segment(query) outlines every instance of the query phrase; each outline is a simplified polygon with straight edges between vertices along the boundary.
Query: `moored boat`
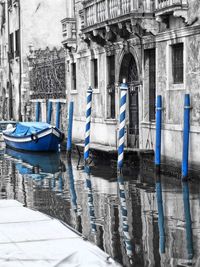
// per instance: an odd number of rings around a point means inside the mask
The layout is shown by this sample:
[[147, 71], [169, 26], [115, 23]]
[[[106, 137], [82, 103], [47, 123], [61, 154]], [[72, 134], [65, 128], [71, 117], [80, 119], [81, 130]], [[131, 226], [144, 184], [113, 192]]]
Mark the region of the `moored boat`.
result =
[[7, 130], [3, 131], [3, 137], [6, 144], [6, 146], [19, 150], [34, 151], [38, 152], [39, 151], [57, 151], [60, 144], [62, 140], [64, 135], [63, 134], [60, 130], [53, 126], [47, 123], [39, 122], [19, 122], [21, 123], [17, 123], [16, 127], [13, 128], [12, 126], [7, 128]]

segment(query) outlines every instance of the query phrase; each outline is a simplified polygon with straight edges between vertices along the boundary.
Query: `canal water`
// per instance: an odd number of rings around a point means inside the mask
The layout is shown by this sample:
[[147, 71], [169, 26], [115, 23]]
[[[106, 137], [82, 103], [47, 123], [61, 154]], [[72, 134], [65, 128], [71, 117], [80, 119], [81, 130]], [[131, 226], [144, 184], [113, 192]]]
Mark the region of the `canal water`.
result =
[[156, 177], [150, 168], [133, 163], [123, 176], [117, 177], [115, 164], [104, 165], [99, 162], [90, 168], [82, 169], [82, 163], [76, 156], [69, 162], [64, 151], [60, 154], [33, 154], [17, 152], [13, 150], [2, 148], [0, 152], [0, 171], [1, 175], [0, 184], [0, 199], [15, 199], [21, 202], [25, 206], [35, 209], [65, 222], [103, 250], [124, 266], [153, 266], [200, 266], [200, 188], [197, 182], [182, 183], [175, 177]]

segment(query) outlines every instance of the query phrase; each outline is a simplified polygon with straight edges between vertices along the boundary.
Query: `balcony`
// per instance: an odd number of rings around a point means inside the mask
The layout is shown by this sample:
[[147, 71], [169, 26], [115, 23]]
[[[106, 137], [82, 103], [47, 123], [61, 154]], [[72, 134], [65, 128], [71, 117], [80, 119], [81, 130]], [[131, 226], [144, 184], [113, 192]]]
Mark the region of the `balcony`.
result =
[[[135, 31], [136, 25], [140, 23], [140, 18], [147, 19], [153, 19], [154, 6], [154, 1], [150, 0], [91, 0], [83, 0], [82, 2], [83, 8], [80, 12], [81, 22], [81, 30], [84, 36], [84, 40], [89, 39], [103, 45], [108, 41], [114, 41], [117, 37], [124, 38], [128, 38]], [[140, 29], [144, 26], [139, 25]]]
[[122, 20], [128, 15], [136, 16], [137, 17], [141, 14], [148, 13], [152, 13], [153, 11], [153, 1], [149, 0], [139, 1], [141, 0], [98, 0], [88, 1], [84, 0], [86, 1], [82, 1], [83, 7], [83, 17], [84, 21], [82, 25], [82, 28], [86, 28], [94, 25], [97, 24], [109, 21], [114, 21], [119, 19]]
[[155, 3], [155, 13], [157, 16], [162, 15], [173, 13], [175, 11], [183, 11], [187, 10], [188, 6], [188, 0], [156, 0]]
[[75, 18], [66, 18], [61, 21], [62, 25], [62, 36], [63, 38], [62, 43], [64, 47], [71, 50], [72, 49], [76, 47], [76, 22]]

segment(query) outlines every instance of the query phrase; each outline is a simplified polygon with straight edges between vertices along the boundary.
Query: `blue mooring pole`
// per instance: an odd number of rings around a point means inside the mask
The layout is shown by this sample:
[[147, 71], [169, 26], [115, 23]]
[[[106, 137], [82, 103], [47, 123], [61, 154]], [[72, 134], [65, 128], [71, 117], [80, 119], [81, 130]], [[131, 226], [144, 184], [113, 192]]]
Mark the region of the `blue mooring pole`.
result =
[[190, 123], [190, 96], [189, 94], [185, 94], [184, 103], [184, 121], [183, 138], [183, 145], [182, 162], [182, 180], [187, 179], [188, 175], [188, 157], [189, 145], [189, 141]]
[[40, 102], [38, 102], [40, 101], [36, 102], [36, 122], [39, 122], [40, 114]]
[[48, 101], [48, 110], [47, 119], [47, 123], [50, 124], [51, 123], [51, 119], [52, 107], [52, 103], [49, 99]]
[[158, 172], [160, 171], [161, 157], [161, 134], [162, 116], [162, 96], [160, 95], [157, 96], [156, 109], [156, 138], [155, 155], [155, 161], [156, 171]]
[[56, 105], [56, 126], [59, 130], [60, 126], [60, 112], [61, 106], [60, 102], [57, 102]]
[[188, 183], [187, 182], [183, 182], [182, 185], [183, 194], [184, 210], [186, 226], [186, 235], [187, 243], [188, 259], [192, 259], [194, 254], [193, 245], [193, 240], [192, 225], [190, 209], [189, 191]]
[[84, 159], [86, 165], [89, 159], [90, 140], [90, 132], [91, 118], [91, 114], [92, 98], [92, 92], [93, 92], [91, 87], [89, 87], [87, 91], [87, 98], [86, 115], [86, 123], [85, 136], [85, 140], [84, 155]]
[[67, 152], [69, 156], [71, 155], [72, 145], [72, 137], [73, 121], [73, 117], [74, 103], [71, 101], [69, 105], [69, 111], [68, 115], [69, 113], [68, 122], [68, 127], [67, 142]]
[[124, 149], [125, 133], [125, 129], [126, 111], [126, 104], [128, 89], [128, 85], [127, 85], [124, 80], [123, 82], [120, 86], [121, 95], [120, 98], [120, 109], [119, 124], [119, 128], [118, 145], [118, 170], [120, 171], [122, 170], [124, 155]]

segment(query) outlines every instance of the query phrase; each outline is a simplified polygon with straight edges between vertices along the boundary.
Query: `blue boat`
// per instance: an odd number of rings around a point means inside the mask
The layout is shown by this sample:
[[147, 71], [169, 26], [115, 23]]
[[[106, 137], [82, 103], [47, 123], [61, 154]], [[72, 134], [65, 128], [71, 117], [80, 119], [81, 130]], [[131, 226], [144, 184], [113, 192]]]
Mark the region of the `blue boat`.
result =
[[17, 123], [16, 127], [12, 127], [12, 125], [6, 129], [8, 130], [3, 131], [3, 137], [6, 144], [6, 146], [10, 147], [14, 149], [28, 151], [42, 152], [53, 151], [58, 151], [59, 144], [61, 143], [64, 137], [64, 135], [60, 130], [53, 126], [47, 123], [39, 122], [19, 122], [21, 123]]

